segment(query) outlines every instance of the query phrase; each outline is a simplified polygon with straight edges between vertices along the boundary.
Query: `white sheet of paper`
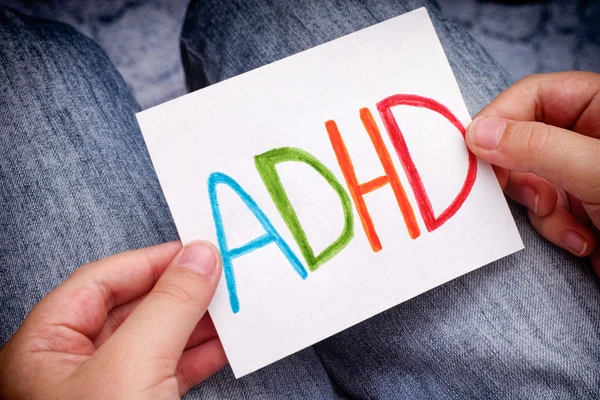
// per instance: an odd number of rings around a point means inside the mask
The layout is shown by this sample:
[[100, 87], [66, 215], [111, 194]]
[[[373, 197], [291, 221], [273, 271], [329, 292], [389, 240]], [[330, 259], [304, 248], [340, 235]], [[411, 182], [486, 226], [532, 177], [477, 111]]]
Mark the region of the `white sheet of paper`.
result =
[[[208, 178], [215, 171], [232, 177], [254, 200], [302, 264], [308, 274], [303, 280], [274, 242], [231, 260], [240, 311], [233, 313], [225, 275], [220, 282], [210, 312], [236, 377], [248, 374], [428, 290], [524, 247], [490, 165], [477, 161], [477, 178], [463, 205], [444, 224], [429, 232], [426, 228], [412, 188], [375, 104], [396, 94], [412, 94], [432, 99], [447, 107], [466, 128], [470, 118], [449, 65], [426, 10], [422, 8], [137, 114], [138, 119], [157, 173], [183, 243], [200, 238], [218, 243], [209, 197]], [[340, 252], [313, 272], [308, 270], [307, 263], [255, 167], [254, 156], [282, 146], [300, 148], [314, 156], [330, 170], [351, 197], [324, 124], [330, 119], [336, 122], [361, 184], [385, 173], [359, 115], [359, 109], [366, 107], [371, 111], [415, 215], [421, 235], [411, 240], [390, 184], [363, 196], [383, 249], [373, 252], [353, 201], [351, 206], [354, 219], [354, 237]], [[391, 108], [437, 217], [447, 208], [462, 188], [468, 170], [468, 152], [458, 129], [438, 113], [426, 108], [403, 105]], [[316, 255], [339, 237], [345, 221], [339, 196], [313, 168], [301, 162], [284, 162], [275, 167]], [[232, 188], [220, 184], [216, 191], [226, 239], [230, 249], [238, 248], [267, 233]]]

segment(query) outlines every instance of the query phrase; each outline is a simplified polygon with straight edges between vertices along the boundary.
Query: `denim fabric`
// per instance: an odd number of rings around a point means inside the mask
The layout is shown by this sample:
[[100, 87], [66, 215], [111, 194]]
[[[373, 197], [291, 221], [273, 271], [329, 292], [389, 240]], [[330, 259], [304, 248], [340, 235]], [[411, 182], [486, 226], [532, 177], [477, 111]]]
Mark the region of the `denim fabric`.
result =
[[170, 214], [152, 170], [150, 159], [138, 129], [135, 114], [139, 108], [120, 76], [99, 47], [67, 25], [46, 22], [25, 17], [0, 7], [0, 297], [1, 311], [0, 344], [5, 343], [33, 306], [78, 266], [121, 251], [176, 239], [177, 235]]
[[[531, 227], [522, 208], [512, 207], [527, 250], [450, 282], [292, 356], [236, 381], [227, 367], [189, 393], [187, 398], [333, 398], [339, 396], [362, 398], [592, 398], [600, 396], [599, 284], [586, 263], [544, 242]], [[133, 115], [138, 107], [119, 76], [98, 47], [65, 25], [31, 19], [0, 8], [0, 344], [4, 344], [36, 302], [78, 266], [107, 255], [176, 238], [176, 233]], [[356, 1], [206, 1], [190, 4], [181, 40], [191, 88], [224, 79], [423, 5], [427, 5], [471, 113], [476, 112], [509, 83], [506, 75], [475, 42], [443, 17], [433, 2], [419, 1], [365, 3]]]
[[[30, 18], [0, 7], [0, 346], [8, 340], [34, 305], [79, 266], [115, 253], [177, 239], [177, 233], [156, 177], [135, 117], [138, 107], [121, 77], [98, 46], [68, 26]], [[219, 398], [262, 397], [269, 394], [288, 397], [331, 398], [335, 396], [332, 386], [314, 350], [307, 349], [244, 380], [232, 381], [230, 370], [225, 379], [211, 381], [212, 390]]]
[[[545, 242], [529, 224], [525, 210], [512, 204], [512, 210], [527, 249], [428, 292], [313, 346], [334, 383], [345, 396], [360, 398], [458, 399], [469, 398], [600, 398], [600, 288], [587, 263]], [[477, 43], [445, 17], [434, 2], [379, 0], [267, 2], [260, 0], [237, 0], [233, 1], [203, 0], [190, 5], [182, 34], [182, 42], [186, 53], [197, 59], [194, 74], [214, 83], [425, 5], [428, 9], [470, 112], [474, 114], [487, 104], [511, 82], [508, 76]]]

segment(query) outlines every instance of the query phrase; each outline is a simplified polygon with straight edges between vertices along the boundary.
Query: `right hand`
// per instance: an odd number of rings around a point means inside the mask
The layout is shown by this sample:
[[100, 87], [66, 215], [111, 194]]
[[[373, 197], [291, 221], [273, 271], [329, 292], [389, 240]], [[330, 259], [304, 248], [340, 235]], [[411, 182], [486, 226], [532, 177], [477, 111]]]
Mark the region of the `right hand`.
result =
[[502, 93], [477, 115], [468, 128], [467, 145], [474, 154], [492, 164], [502, 187], [507, 195], [529, 209], [529, 218], [536, 230], [546, 239], [578, 256], [589, 256], [596, 274], [600, 276], [600, 248], [597, 244], [600, 236], [600, 74], [580, 72], [566, 72], [531, 76], [519, 81]]

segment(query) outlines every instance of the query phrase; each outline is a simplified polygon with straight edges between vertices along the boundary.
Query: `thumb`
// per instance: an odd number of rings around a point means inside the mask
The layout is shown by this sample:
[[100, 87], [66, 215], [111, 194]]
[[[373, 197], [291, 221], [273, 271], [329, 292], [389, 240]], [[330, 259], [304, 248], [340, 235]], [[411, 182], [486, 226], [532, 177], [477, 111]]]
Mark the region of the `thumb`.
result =
[[208, 242], [198, 241], [187, 244], [172, 261], [150, 292], [114, 334], [113, 344], [120, 348], [128, 348], [128, 353], [139, 361], [150, 355], [163, 359], [178, 360], [185, 348], [187, 341], [198, 322], [206, 312], [220, 278], [221, 272], [221, 264], [217, 249]]
[[584, 202], [595, 204], [600, 201], [600, 140], [539, 122], [518, 121], [489, 117], [478, 117], [468, 127], [466, 138], [469, 149], [480, 158], [490, 163], [507, 169], [533, 173], [544, 178], [562, 188]]

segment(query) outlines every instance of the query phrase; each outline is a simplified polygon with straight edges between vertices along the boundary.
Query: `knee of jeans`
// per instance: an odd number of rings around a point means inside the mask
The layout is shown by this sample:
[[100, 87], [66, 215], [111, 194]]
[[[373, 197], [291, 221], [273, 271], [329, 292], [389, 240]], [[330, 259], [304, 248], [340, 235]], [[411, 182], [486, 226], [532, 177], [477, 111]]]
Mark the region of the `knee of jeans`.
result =
[[210, 83], [225, 79], [286, 57], [414, 9], [425, 6], [431, 11], [439, 11], [435, 0], [383, 0], [376, 3], [362, 0], [304, 0], [277, 2], [267, 2], [260, 0], [233, 0], [229, 1], [213, 0], [193, 0], [188, 8], [182, 34], [182, 47], [188, 78], [198, 72], [198, 60], [202, 61], [202, 69]]
[[62, 97], [70, 91], [75, 96], [85, 85], [98, 91], [100, 83], [101, 91], [117, 94], [122, 98], [128, 97], [135, 112], [138, 107], [122, 78], [110, 61], [105, 53], [96, 43], [67, 24], [28, 16], [9, 8], [0, 6], [0, 66], [0, 75], [4, 75], [0, 81], [0, 93], [21, 93], [24, 97], [29, 93], [45, 91], [59, 91]]
[[225, 33], [225, 26], [218, 20], [223, 12], [228, 13], [227, 9], [232, 5], [228, 2], [201, 1], [192, 0], [188, 6], [180, 38], [180, 51], [188, 90], [194, 91], [220, 80], [219, 67], [222, 49], [218, 44], [219, 40], [206, 40], [210, 38], [223, 37]]

